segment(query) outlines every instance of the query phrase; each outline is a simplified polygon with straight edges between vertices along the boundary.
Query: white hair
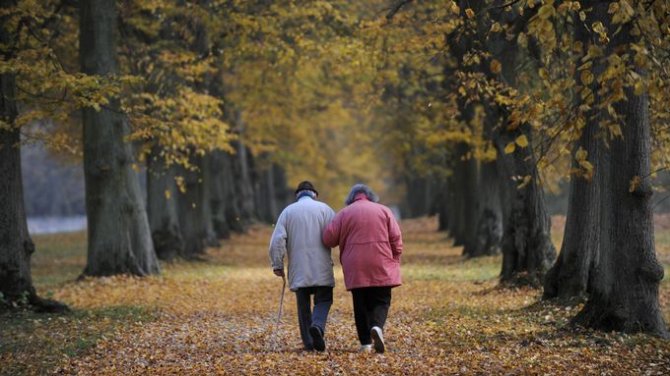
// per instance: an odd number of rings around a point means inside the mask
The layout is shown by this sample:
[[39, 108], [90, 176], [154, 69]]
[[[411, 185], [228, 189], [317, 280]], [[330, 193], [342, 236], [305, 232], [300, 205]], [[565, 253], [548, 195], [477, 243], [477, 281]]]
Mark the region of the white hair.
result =
[[358, 183], [354, 185], [351, 189], [345, 201], [345, 205], [349, 205], [354, 202], [355, 196], [359, 193], [363, 193], [366, 195], [367, 199], [375, 203], [379, 201], [379, 197], [366, 185]]

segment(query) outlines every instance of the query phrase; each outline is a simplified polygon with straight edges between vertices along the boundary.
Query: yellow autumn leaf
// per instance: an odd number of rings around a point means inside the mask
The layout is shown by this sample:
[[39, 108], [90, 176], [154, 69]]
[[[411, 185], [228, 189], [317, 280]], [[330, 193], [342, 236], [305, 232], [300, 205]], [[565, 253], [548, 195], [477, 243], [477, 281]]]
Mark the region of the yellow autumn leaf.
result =
[[514, 152], [516, 148], [516, 146], [514, 142], [509, 142], [504, 149], [505, 154], [510, 154]]
[[524, 148], [528, 146], [530, 144], [526, 135], [520, 135], [520, 136], [516, 138], [515, 143], [520, 147]]
[[594, 77], [591, 71], [587, 70], [582, 70], [580, 74], [580, 79], [581, 81], [584, 85], [588, 85], [592, 83], [594, 78]]
[[490, 29], [490, 32], [494, 33], [498, 33], [498, 32], [502, 31], [502, 28], [499, 22], [494, 22]]
[[490, 68], [491, 72], [495, 74], [499, 74], [500, 73], [502, 69], [502, 65], [501, 64], [497, 59], [493, 59], [490, 63]]
[[641, 177], [639, 176], [634, 176], [631, 180], [629, 186], [629, 192], [634, 192], [640, 185], [642, 181]]
[[470, 8], [467, 8], [465, 11], [466, 14], [468, 18], [472, 19], [475, 15], [474, 11]]

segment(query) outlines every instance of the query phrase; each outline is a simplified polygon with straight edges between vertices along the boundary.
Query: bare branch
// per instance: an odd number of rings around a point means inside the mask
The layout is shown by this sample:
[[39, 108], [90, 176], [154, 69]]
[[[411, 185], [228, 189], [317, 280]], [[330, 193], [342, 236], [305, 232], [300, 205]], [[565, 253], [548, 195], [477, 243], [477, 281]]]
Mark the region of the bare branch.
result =
[[387, 21], [391, 21], [392, 19], [399, 10], [404, 6], [412, 2], [414, 0], [400, 0], [394, 5], [393, 5], [389, 11], [386, 16]]

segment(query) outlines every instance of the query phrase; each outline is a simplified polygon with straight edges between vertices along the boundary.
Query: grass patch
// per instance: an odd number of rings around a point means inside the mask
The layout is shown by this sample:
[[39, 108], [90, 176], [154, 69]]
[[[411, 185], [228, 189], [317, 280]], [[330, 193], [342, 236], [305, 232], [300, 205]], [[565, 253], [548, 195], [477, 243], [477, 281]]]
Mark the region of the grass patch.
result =
[[0, 315], [0, 323], [3, 329], [0, 333], [0, 358], [3, 365], [0, 375], [35, 374], [45, 374], [53, 372], [64, 357], [75, 357], [80, 356], [91, 349], [102, 339], [112, 338], [116, 332], [136, 324], [150, 322], [156, 319], [155, 313], [140, 307], [117, 307], [94, 310], [78, 310], [65, 314], [38, 314], [28, 311], [11, 312]]

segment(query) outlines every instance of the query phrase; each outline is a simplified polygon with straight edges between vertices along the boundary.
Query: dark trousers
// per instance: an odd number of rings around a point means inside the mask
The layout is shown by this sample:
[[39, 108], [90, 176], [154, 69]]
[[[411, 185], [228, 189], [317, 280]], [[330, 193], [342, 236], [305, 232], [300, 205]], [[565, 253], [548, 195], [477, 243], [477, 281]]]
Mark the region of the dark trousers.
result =
[[[312, 350], [313, 346], [312, 339], [309, 333], [309, 329], [312, 325], [317, 326], [325, 333], [326, 324], [328, 313], [333, 301], [333, 287], [327, 286], [316, 286], [314, 287], [299, 288], [296, 292], [297, 309], [300, 333], [305, 349]], [[314, 296], [313, 309], [311, 299], [312, 295]]]
[[362, 345], [367, 345], [372, 343], [370, 332], [372, 327], [377, 326], [383, 329], [387, 316], [391, 301], [391, 287], [368, 287], [364, 288], [351, 289], [353, 303], [355, 322], [359, 340]]

